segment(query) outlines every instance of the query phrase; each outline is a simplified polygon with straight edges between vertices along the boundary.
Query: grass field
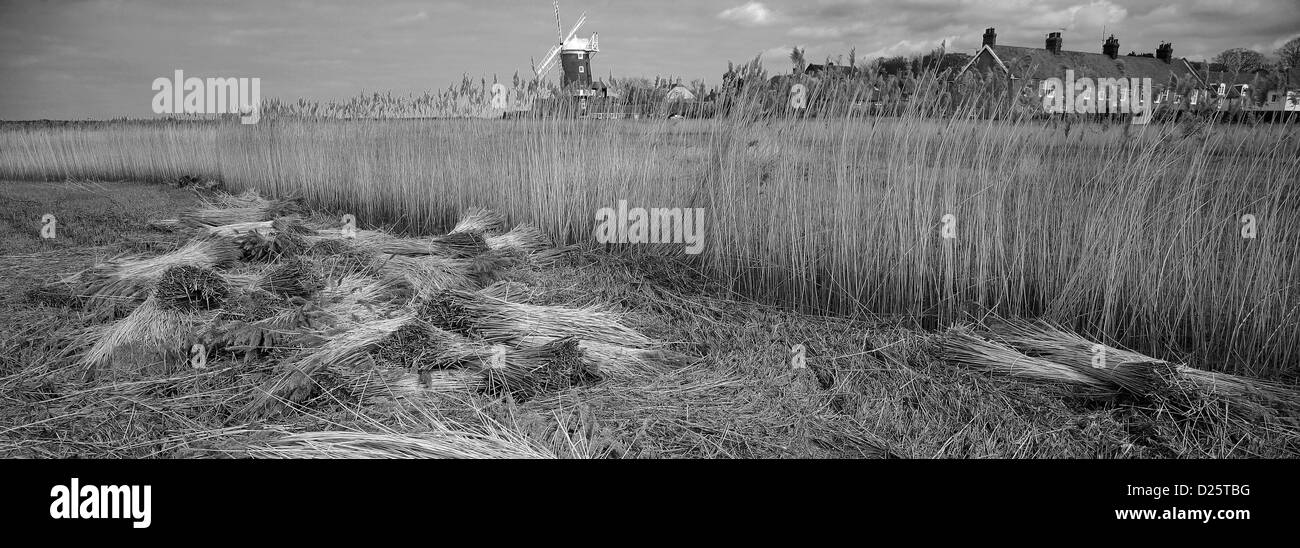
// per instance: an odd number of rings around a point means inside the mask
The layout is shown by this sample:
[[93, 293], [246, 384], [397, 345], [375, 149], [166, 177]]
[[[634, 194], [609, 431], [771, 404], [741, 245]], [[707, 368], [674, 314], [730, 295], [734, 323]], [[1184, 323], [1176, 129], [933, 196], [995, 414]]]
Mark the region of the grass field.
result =
[[[541, 394], [526, 401], [470, 390], [412, 392], [399, 380], [421, 356], [383, 345], [366, 360], [327, 365], [313, 377], [314, 389], [278, 413], [251, 417], [240, 412], [307, 349], [271, 348], [254, 359], [220, 351], [201, 369], [184, 366], [110, 369], [88, 380], [75, 352], [103, 324], [52, 282], [122, 254], [148, 259], [186, 248], [187, 236], [150, 223], [200, 205], [194, 192], [146, 182], [5, 182], [0, 185], [0, 383], [0, 454], [9, 457], [674, 457], [1005, 458], [1294, 457], [1300, 447], [1294, 415], [1255, 412], [1201, 391], [1169, 387], [1146, 394], [1095, 394], [1067, 382], [1033, 382], [962, 366], [943, 356], [955, 340], [923, 329], [915, 318], [899, 315], [850, 319], [802, 314], [737, 295], [678, 256], [614, 253], [587, 244], [554, 263], [517, 262], [498, 275], [526, 289], [515, 298], [537, 306], [610, 306], [626, 325], [692, 358], [668, 369], [619, 371], [602, 382]], [[797, 374], [788, 364], [792, 345], [804, 344], [814, 376]], [[221, 269], [228, 279], [267, 275], [266, 265], [244, 264]], [[59, 238], [40, 238], [40, 217], [52, 211], [59, 219]], [[312, 222], [330, 223], [341, 211], [313, 213]], [[387, 321], [374, 316], [346, 334]], [[452, 225], [430, 223], [428, 231], [442, 234]], [[316, 265], [333, 264], [326, 258], [308, 258]]]
[[[1248, 126], [1161, 122], [1145, 126], [935, 118], [908, 112], [896, 118], [752, 119], [613, 121], [563, 120], [268, 120], [253, 126], [197, 122], [8, 126], [0, 134], [0, 176], [21, 180], [171, 180], [184, 175], [218, 179], [233, 190], [256, 188], [274, 195], [298, 193], [316, 207], [355, 214], [363, 225], [386, 225], [411, 234], [429, 233], [469, 206], [493, 207], [515, 221], [531, 221], [562, 242], [590, 242], [596, 209], [624, 200], [634, 207], [705, 207], [705, 251], [691, 264], [731, 289], [764, 302], [813, 313], [903, 315], [932, 328], [989, 315], [1051, 318], [1083, 333], [1158, 357], [1207, 369], [1267, 376], [1288, 375], [1300, 358], [1300, 232], [1290, 226], [1300, 213], [1300, 141], [1295, 124]], [[944, 215], [953, 215], [955, 239], [942, 238]], [[1242, 237], [1245, 215], [1254, 216], [1254, 238]]]

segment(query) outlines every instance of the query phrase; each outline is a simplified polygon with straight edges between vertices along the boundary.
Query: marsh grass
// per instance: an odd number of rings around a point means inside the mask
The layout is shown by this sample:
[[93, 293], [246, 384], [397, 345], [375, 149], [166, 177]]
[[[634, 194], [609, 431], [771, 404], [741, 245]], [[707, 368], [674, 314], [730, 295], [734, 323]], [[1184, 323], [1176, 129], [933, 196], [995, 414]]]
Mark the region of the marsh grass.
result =
[[[773, 116], [742, 100], [717, 119], [596, 120], [571, 118], [492, 120], [345, 120], [274, 118], [249, 126], [232, 123], [159, 122], [5, 127], [0, 133], [0, 176], [10, 178], [78, 178], [168, 180], [184, 174], [218, 178], [233, 192], [254, 187], [276, 196], [298, 194], [312, 207], [353, 213], [361, 226], [386, 226], [411, 233], [444, 234], [460, 210], [486, 206], [505, 213], [507, 223], [532, 222], [559, 243], [592, 239], [596, 210], [626, 199], [631, 207], [705, 207], [705, 251], [688, 261], [736, 291], [801, 310], [852, 315], [868, 312], [912, 315], [931, 328], [992, 313], [1008, 317], [1045, 317], [1082, 333], [1164, 359], [1205, 369], [1262, 374], [1280, 371], [1300, 360], [1300, 233], [1293, 224], [1300, 213], [1300, 141], [1295, 124], [1190, 126], [1165, 120], [1138, 127], [1119, 121], [1040, 120], [1008, 109], [989, 111], [973, 98], [953, 107], [951, 97], [922, 89], [891, 117], [863, 117], [824, 108], [817, 116]], [[675, 246], [631, 246], [630, 252], [681, 253]], [[1243, 214], [1256, 218], [1256, 238], [1241, 237]], [[944, 215], [955, 215], [955, 239], [942, 238]]]

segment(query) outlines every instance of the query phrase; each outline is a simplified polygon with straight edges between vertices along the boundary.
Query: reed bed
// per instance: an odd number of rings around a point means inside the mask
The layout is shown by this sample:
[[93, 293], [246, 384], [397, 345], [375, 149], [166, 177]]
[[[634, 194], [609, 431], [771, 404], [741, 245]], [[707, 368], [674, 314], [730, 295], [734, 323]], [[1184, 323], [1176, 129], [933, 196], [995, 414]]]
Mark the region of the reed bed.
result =
[[[19, 303], [0, 336], [0, 393], [5, 395], [0, 454], [17, 456], [181, 456], [384, 458], [561, 456], [560, 457], [1289, 456], [1295, 452], [1294, 392], [1253, 379], [1169, 364], [1120, 347], [1109, 339], [1082, 336], [1054, 323], [1026, 322], [1012, 328], [991, 322], [970, 331], [1012, 353], [1056, 363], [1086, 364], [1086, 342], [1107, 340], [1108, 364], [1152, 365], [1169, 382], [1143, 394], [1090, 376], [1093, 392], [1121, 392], [1098, 412], [1098, 403], [1062, 397], [1057, 385], [1075, 385], [1049, 376], [1047, 389], [943, 366], [932, 343], [944, 340], [918, 331], [906, 318], [853, 322], [818, 318], [749, 302], [717, 300], [714, 280], [683, 277], [676, 262], [605, 254], [588, 248], [572, 261], [536, 269], [536, 258], [556, 250], [507, 255], [499, 270], [460, 290], [419, 291], [416, 281], [386, 276], [381, 246], [429, 240], [373, 231], [376, 237], [345, 238], [333, 220], [314, 214], [299, 222], [283, 216], [251, 230], [266, 237], [300, 233], [311, 244], [303, 254], [268, 256], [265, 262], [241, 255], [205, 270], [141, 258], [117, 259], [118, 270], [138, 275], [176, 276], [178, 283], [142, 284], [148, 296], [126, 319], [99, 324], [74, 308], [44, 300]], [[264, 282], [286, 263], [295, 263], [322, 278], [323, 286], [303, 295], [267, 292]], [[240, 239], [249, 228], [168, 227], [206, 242]], [[158, 307], [159, 297], [201, 296], [221, 285], [226, 296]], [[788, 352], [795, 341], [808, 348], [807, 369], [791, 371]], [[80, 378], [96, 343], [109, 359], [95, 361], [97, 378]], [[484, 249], [478, 257], [445, 256], [420, 252], [409, 259], [442, 258], [451, 262], [500, 254]], [[341, 254], [377, 264], [351, 268]], [[212, 207], [248, 207], [219, 196]], [[485, 241], [512, 224], [479, 233]], [[80, 254], [78, 265], [102, 259]], [[555, 322], [560, 327], [535, 330], [530, 327]]]
[[[526, 221], [539, 232], [485, 238], [485, 244], [527, 249], [541, 236], [560, 244], [592, 241], [597, 210], [626, 200], [630, 207], [703, 207], [705, 246], [694, 265], [737, 292], [807, 311], [852, 315], [867, 313], [911, 314], [929, 328], [992, 312], [1003, 317], [1047, 318], [1088, 336], [1107, 339], [1166, 361], [1207, 363], [1222, 371], [1261, 374], [1287, 370], [1300, 361], [1300, 232], [1287, 227], [1300, 213], [1300, 142], [1295, 124], [1209, 125], [1158, 120], [1148, 125], [1039, 119], [1009, 111], [990, 114], [964, 103], [937, 116], [925, 105], [942, 101], [921, 89], [912, 104], [890, 117], [859, 117], [830, 111], [817, 117], [773, 116], [739, 107], [714, 119], [595, 120], [563, 118], [504, 120], [395, 120], [269, 119], [257, 125], [159, 122], [0, 129], [0, 177], [167, 178], [183, 173], [219, 178], [231, 190], [261, 187], [274, 196], [298, 195], [310, 206], [354, 214], [362, 227], [389, 225], [408, 234], [441, 235], [470, 207], [491, 207], [502, 216], [460, 227], [471, 232]], [[680, 245], [628, 246], [630, 252], [680, 253]], [[1244, 215], [1254, 217], [1254, 238], [1242, 237]], [[357, 239], [380, 237], [359, 229]]]

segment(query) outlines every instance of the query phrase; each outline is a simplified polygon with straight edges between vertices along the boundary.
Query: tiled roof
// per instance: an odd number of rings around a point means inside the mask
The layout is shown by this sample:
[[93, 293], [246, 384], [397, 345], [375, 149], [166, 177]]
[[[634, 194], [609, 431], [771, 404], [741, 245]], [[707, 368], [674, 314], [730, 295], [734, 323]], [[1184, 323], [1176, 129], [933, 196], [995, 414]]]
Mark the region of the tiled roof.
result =
[[1113, 59], [1101, 53], [1066, 51], [1054, 53], [1044, 48], [1034, 48], [1014, 46], [995, 45], [989, 47], [1015, 77], [1040, 80], [1053, 77], [1064, 78], [1066, 69], [1072, 69], [1077, 77], [1150, 78], [1155, 85], [1167, 85], [1175, 74], [1180, 79], [1191, 77], [1192, 73], [1183, 58], [1174, 58], [1169, 64], [1153, 57], [1121, 56]]

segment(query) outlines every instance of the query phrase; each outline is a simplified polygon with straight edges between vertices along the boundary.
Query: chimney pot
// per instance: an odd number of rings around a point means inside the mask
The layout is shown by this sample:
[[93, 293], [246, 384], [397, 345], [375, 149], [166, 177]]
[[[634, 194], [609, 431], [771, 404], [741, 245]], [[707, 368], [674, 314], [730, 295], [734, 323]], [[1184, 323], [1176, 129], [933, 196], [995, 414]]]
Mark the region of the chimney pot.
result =
[[994, 28], [990, 27], [985, 30], [983, 37], [982, 46], [992, 46], [996, 45], [996, 33]]
[[1166, 63], [1171, 63], [1172, 59], [1172, 50], [1173, 52], [1172, 44], [1167, 42], [1162, 42], [1156, 50], [1156, 58]]
[[1063, 44], [1063, 40], [1060, 32], [1050, 32], [1046, 41], [1046, 49], [1055, 54], [1059, 54], [1061, 52]]
[[1103, 43], [1103, 54], [1113, 59], [1117, 59], [1120, 44], [1118, 40], [1112, 35]]

